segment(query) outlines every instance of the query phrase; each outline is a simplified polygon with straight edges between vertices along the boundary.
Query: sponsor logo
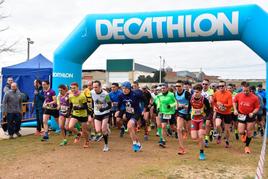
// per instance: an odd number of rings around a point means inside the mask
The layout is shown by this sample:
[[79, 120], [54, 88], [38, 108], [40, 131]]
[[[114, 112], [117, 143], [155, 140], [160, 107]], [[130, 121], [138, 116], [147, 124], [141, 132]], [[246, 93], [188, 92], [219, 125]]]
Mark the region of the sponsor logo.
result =
[[53, 72], [53, 77], [64, 78], [73, 78], [73, 73], [65, 73]]
[[[205, 13], [193, 18], [192, 15], [167, 16], [153, 17], [148, 17], [144, 19], [138, 18], [123, 19], [123, 18], [109, 20], [107, 19], [102, 19], [96, 20], [96, 35], [99, 40], [108, 40], [112, 39], [119, 40], [130, 39], [137, 40], [143, 38], [151, 39], [158, 38], [156, 39], [168, 38], [173, 39], [171, 38], [205, 37], [211, 36], [216, 34], [218, 36], [224, 36], [225, 30], [228, 30], [231, 34], [236, 35], [239, 33], [238, 27], [239, 17], [239, 11], [234, 11], [230, 14], [231, 16], [230, 20], [224, 12], [220, 12], [215, 15], [210, 13]], [[203, 23], [207, 23], [205, 29]]]

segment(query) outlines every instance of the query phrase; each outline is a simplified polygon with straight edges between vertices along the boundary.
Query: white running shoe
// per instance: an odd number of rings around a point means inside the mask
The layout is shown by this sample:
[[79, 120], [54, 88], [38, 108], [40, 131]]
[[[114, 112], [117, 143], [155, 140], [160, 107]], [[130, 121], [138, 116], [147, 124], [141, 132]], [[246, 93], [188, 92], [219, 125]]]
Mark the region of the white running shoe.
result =
[[108, 144], [107, 146], [105, 143], [103, 150], [103, 152], [108, 152], [109, 150]]

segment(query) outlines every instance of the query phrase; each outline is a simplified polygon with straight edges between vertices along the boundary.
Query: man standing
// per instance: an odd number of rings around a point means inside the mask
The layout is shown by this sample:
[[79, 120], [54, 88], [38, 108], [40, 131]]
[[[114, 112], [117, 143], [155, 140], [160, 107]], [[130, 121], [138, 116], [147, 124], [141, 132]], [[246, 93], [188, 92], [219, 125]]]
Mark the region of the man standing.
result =
[[35, 80], [34, 83], [34, 89], [35, 87], [34, 96], [34, 100], [33, 107], [35, 111], [36, 116], [37, 126], [35, 135], [39, 136], [41, 133], [42, 128], [44, 127], [43, 124], [43, 109], [42, 109], [44, 101], [44, 94], [42, 86], [42, 82], [39, 80]]
[[22, 135], [19, 133], [20, 129], [22, 114], [22, 98], [20, 93], [17, 88], [17, 84], [16, 83], [12, 83], [11, 86], [11, 90], [7, 91], [4, 96], [3, 101], [3, 114], [7, 119], [7, 128], [10, 140], [11, 139], [15, 138], [12, 136], [15, 134], [19, 137]]

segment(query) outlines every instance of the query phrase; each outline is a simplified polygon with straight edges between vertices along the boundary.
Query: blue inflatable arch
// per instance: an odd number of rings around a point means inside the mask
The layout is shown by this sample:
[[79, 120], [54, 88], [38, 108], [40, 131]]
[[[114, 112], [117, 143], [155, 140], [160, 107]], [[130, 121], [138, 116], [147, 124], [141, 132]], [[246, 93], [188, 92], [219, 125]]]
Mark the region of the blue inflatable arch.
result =
[[156, 12], [136, 13], [122, 14], [105, 14], [87, 15], [77, 27], [57, 49], [54, 54], [53, 81], [53, 88], [56, 90], [59, 84], [69, 84], [75, 81], [81, 83], [81, 79], [82, 65], [93, 52], [102, 44], [148, 43], [171, 42], [217, 41], [234, 40], [239, 40], [243, 42], [261, 57], [266, 63], [268, 60], [268, 14], [257, 5], [247, 5], [243, 6], [236, 6], [215, 8], [203, 9]]

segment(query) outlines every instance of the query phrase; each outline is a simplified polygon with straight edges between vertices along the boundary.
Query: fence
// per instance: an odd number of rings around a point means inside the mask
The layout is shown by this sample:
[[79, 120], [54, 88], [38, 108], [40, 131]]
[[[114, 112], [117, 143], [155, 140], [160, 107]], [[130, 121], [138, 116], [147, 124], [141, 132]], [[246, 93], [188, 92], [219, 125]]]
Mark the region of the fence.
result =
[[[36, 119], [35, 113], [33, 109], [33, 102], [24, 102], [26, 103], [22, 103], [22, 122], [24, 122], [31, 121]], [[1, 119], [0, 117], [0, 122], [1, 124], [5, 124], [7, 123], [4, 119], [3, 121], [2, 105], [1, 103], [0, 109], [1, 109], [0, 113]]]

